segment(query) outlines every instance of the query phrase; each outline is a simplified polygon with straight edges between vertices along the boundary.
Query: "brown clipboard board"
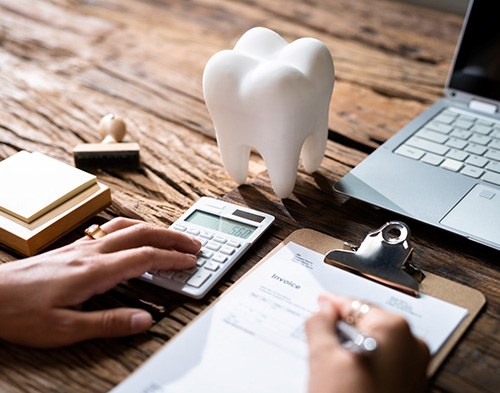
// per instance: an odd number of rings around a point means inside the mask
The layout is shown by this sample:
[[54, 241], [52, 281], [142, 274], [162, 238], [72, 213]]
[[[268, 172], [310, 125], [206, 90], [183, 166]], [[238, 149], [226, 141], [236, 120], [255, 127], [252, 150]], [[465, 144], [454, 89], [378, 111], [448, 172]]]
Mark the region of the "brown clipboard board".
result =
[[[485, 296], [479, 291], [475, 289], [431, 273], [425, 272], [426, 277], [420, 285], [420, 291], [426, 294], [467, 309], [468, 314], [447, 340], [436, 354], [432, 358], [428, 370], [429, 378], [433, 375], [476, 317], [486, 302]], [[248, 272], [235, 283], [236, 286], [240, 280], [244, 280], [246, 275], [249, 274], [279, 250], [290, 242], [295, 243], [320, 253], [324, 254], [333, 249], [342, 249], [344, 241], [310, 229], [299, 229], [292, 233], [271, 251]]]
[[[479, 291], [444, 278], [426, 272], [426, 277], [421, 286], [421, 291], [427, 294], [462, 307], [468, 309], [468, 314], [462, 321], [452, 335], [433, 357], [428, 370], [429, 378], [433, 375], [451, 350], [465, 332], [486, 302], [484, 295]], [[266, 255], [241, 277], [217, 299], [206, 308], [197, 316], [177, 335], [170, 340], [167, 345], [179, 340], [180, 336], [206, 316], [224, 297], [230, 295], [233, 290], [278, 251], [289, 243], [292, 242], [323, 254], [333, 249], [339, 249], [343, 247], [344, 241], [310, 229], [299, 229], [291, 234]], [[159, 350], [155, 355], [133, 372], [129, 378], [141, 372], [155, 358], [161, 356], [163, 350]], [[122, 382], [127, 383], [128, 379]]]

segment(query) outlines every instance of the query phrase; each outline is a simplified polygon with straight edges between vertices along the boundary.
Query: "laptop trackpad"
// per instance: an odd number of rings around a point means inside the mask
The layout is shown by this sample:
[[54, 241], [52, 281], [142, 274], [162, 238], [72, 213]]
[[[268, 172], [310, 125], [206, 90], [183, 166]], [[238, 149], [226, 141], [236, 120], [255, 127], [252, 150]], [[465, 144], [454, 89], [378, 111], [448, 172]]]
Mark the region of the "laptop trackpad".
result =
[[445, 225], [468, 234], [475, 238], [483, 239], [498, 245], [500, 241], [500, 190], [485, 186], [479, 184], [472, 188], [469, 192], [440, 222]]

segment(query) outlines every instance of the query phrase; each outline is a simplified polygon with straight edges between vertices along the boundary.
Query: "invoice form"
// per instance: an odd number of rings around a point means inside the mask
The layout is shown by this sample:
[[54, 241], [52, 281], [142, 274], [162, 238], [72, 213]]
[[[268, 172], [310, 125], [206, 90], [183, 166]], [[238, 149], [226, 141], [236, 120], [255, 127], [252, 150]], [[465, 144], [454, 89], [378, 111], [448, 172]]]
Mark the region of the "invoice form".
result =
[[467, 310], [439, 299], [422, 294], [420, 298], [410, 296], [323, 263], [323, 255], [294, 243], [288, 243], [236, 285], [214, 305], [183, 330], [125, 381], [113, 390], [114, 393], [130, 392], [153, 393], [211, 392], [215, 393], [256, 392], [306, 392], [308, 372], [307, 345], [303, 323], [317, 308], [317, 296], [325, 291], [361, 299], [402, 315], [407, 319], [414, 334], [425, 340], [434, 355], [467, 314]]

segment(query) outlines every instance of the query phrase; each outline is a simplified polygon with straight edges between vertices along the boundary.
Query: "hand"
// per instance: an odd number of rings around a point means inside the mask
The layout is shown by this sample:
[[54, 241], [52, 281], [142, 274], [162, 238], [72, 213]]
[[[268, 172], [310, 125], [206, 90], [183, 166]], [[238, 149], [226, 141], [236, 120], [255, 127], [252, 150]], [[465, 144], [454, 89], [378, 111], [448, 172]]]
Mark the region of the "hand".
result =
[[0, 266], [0, 338], [15, 343], [38, 347], [53, 347], [65, 345], [92, 338], [122, 336], [138, 333], [148, 329], [152, 323], [151, 314], [139, 309], [123, 308], [102, 311], [82, 312], [74, 308], [94, 295], [103, 293], [115, 286], [123, 280], [139, 276], [149, 270], [173, 269], [178, 270], [192, 268], [196, 262], [196, 254], [201, 246], [200, 242], [177, 232], [129, 219], [117, 218], [101, 226], [108, 235], [96, 240], [87, 237], [69, 245], [40, 255]]
[[320, 310], [306, 321], [306, 329], [309, 346], [309, 364], [310, 368], [309, 393], [372, 392], [396, 393], [405, 392], [423, 392], [426, 384], [426, 371], [430, 357], [426, 344], [413, 336], [405, 319], [374, 306], [357, 321], [356, 326], [365, 335], [374, 337], [377, 341], [377, 348], [375, 352], [364, 357], [353, 353], [342, 347], [334, 332], [337, 319], [346, 319], [351, 310], [352, 299], [343, 298], [328, 294], [319, 297]]

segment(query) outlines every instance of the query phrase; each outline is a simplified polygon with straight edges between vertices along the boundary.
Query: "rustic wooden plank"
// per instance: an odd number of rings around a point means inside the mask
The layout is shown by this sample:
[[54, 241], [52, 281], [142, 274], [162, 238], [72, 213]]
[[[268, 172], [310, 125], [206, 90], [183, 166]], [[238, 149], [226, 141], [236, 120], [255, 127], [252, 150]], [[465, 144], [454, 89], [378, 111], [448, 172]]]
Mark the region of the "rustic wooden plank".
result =
[[[362, 30], [361, 44], [353, 39], [352, 30], [360, 26], [346, 28], [348, 17], [339, 18], [340, 13], [338, 7], [330, 8], [312, 7], [316, 30], [303, 21], [298, 28], [287, 12], [303, 15], [293, 7], [280, 7], [280, 2], [273, 2], [259, 5], [235, 2], [224, 3], [225, 36], [220, 36], [219, 13], [208, 13], [204, 19], [205, 24], [216, 27], [215, 31], [207, 32], [205, 25], [199, 26], [198, 19], [189, 18], [180, 25], [180, 21], [186, 18], [186, 7], [178, 2], [166, 6], [162, 3], [140, 4], [129, 2], [126, 6], [129, 12], [123, 12], [123, 6], [107, 9], [84, 9], [114, 22], [116, 26], [127, 26], [110, 32], [106, 30], [106, 38], [93, 47], [94, 58], [103, 57], [108, 65], [103, 71], [128, 74], [129, 79], [133, 74], [152, 85], [169, 86], [175, 91], [189, 92], [189, 97], [181, 97], [182, 101], [193, 99], [191, 108], [198, 108], [186, 115], [182, 105], [173, 107], [171, 112], [183, 119], [190, 118], [196, 128], [209, 134], [213, 133], [213, 128], [200, 125], [210, 123], [201, 100], [200, 78], [204, 64], [211, 54], [231, 46], [235, 39], [248, 27], [267, 21], [269, 27], [277, 29], [290, 39], [305, 35], [315, 36], [321, 39], [330, 47], [335, 58], [338, 79], [353, 87], [360, 86], [366, 89], [368, 94], [396, 98], [400, 103], [404, 97], [428, 103], [438, 98], [441, 93], [459, 26], [460, 17], [450, 17], [436, 28], [435, 20], [443, 14], [419, 9], [412, 18], [410, 29], [397, 18], [397, 5], [383, 3], [383, 12], [370, 11], [364, 21], [378, 26], [375, 34], [372, 28]], [[374, 146], [374, 141], [384, 140], [394, 132], [395, 125], [388, 131], [375, 126], [367, 127], [355, 122], [349, 122], [350, 127], [340, 127], [332, 121], [330, 126], [351, 137], [353, 129], [360, 130], [353, 136], [363, 143]], [[411, 36], [416, 41], [415, 48], [442, 48], [423, 56], [400, 57], [401, 51], [380, 51], [386, 46], [397, 45], [398, 40], [409, 40]], [[350, 103], [356, 98], [360, 108], [370, 108], [370, 98], [359, 94], [355, 97], [344, 96], [350, 89], [343, 89], [342, 100]], [[118, 94], [109, 83], [87, 80], [88, 84], [99, 85], [113, 95]], [[210, 4], [192, 2], [191, 6], [195, 10], [202, 7], [205, 12]], [[438, 58], [434, 63], [424, 62], [421, 57], [428, 58], [431, 53]], [[394, 124], [391, 118], [386, 119], [382, 117], [379, 124]], [[428, 22], [419, 24], [418, 29], [413, 26], [418, 18]], [[204, 43], [189, 37], [204, 35]], [[234, 21], [229, 37], [227, 21]], [[164, 65], [171, 71], [165, 74], [158, 66]], [[148, 58], [148, 61], [127, 61], [131, 57], [137, 59]], [[127, 18], [128, 13], [133, 13], [136, 17], [130, 22]], [[112, 42], [113, 56], [106, 56]], [[339, 113], [333, 105], [332, 120]], [[179, 27], [181, 33], [175, 34], [172, 26]], [[354, 13], [351, 8], [342, 4], [343, 9]], [[282, 9], [285, 15], [278, 14], [274, 9]], [[365, 6], [355, 12], [368, 12]], [[373, 131], [384, 134], [371, 137]], [[158, 101], [156, 107], [162, 108], [163, 102]], [[150, 39], [153, 34], [163, 39]], [[245, 24], [241, 18], [236, 15], [245, 15]], [[100, 37], [104, 34], [100, 30], [95, 35]], [[407, 115], [408, 119], [416, 111], [412, 111]], [[180, 54], [174, 57], [167, 55], [173, 53]], [[193, 117], [199, 111], [200, 118]], [[364, 132], [369, 135], [361, 139]], [[62, 52], [70, 48], [60, 48]]]
[[353, 2], [346, 0], [331, 2], [320, 1], [296, 2], [288, 2], [281, 0], [256, 0], [249, 2], [242, 2], [264, 10], [279, 19], [286, 19], [294, 24], [306, 27], [310, 30], [379, 48], [383, 51], [395, 54], [399, 57], [410, 58], [422, 62], [429, 62], [435, 64], [448, 63], [452, 52], [452, 48], [457, 38], [456, 33], [460, 26], [460, 18], [453, 15], [448, 15], [420, 7], [409, 6], [395, 2], [377, 2], [376, 6], [368, 2]]

